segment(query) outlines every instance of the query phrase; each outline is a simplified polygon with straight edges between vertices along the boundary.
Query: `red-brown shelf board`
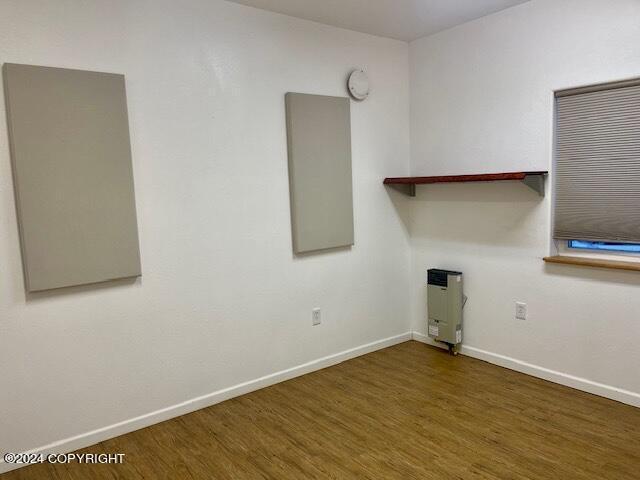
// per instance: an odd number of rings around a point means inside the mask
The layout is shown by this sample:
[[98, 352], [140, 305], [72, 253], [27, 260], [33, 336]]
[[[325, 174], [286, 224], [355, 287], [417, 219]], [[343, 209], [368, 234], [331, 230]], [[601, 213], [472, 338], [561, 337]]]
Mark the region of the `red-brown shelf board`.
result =
[[538, 192], [540, 196], [544, 196], [544, 177], [549, 173], [546, 171], [527, 171], [525, 172], [514, 172], [479, 174], [454, 175], [440, 176], [391, 177], [385, 178], [383, 183], [386, 185], [396, 186], [396, 188], [402, 187], [410, 196], [415, 196], [415, 185], [442, 183], [481, 182], [500, 181], [521, 181], [530, 188]]
[[421, 184], [446, 183], [467, 182], [494, 181], [517, 180], [524, 180], [527, 175], [546, 175], [547, 171], [533, 171], [529, 172], [515, 172], [501, 173], [479, 174], [456, 175], [438, 176], [395, 177], [384, 178], [384, 184], [388, 184], [403, 185], [412, 184], [416, 185]]

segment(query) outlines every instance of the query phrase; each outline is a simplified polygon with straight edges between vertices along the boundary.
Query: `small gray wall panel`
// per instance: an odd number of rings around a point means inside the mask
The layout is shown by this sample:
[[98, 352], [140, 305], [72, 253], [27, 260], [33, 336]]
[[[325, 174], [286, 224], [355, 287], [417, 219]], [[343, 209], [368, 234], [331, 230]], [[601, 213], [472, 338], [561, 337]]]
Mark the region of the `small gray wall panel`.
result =
[[287, 93], [285, 98], [286, 108], [293, 247], [295, 253], [300, 253], [353, 245], [354, 241], [351, 156], [350, 111], [350, 102], [348, 98], [291, 93]]
[[5, 63], [3, 70], [18, 219], [21, 238], [26, 287], [29, 292], [138, 276], [141, 272], [129, 133], [124, 75], [111, 74]]

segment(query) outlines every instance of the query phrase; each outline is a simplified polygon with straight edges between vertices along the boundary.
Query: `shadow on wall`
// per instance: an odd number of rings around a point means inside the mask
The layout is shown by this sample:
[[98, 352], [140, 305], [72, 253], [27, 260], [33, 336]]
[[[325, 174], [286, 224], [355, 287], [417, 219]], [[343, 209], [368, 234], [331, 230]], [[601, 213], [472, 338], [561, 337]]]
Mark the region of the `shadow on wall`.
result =
[[340, 253], [347, 253], [353, 250], [353, 245], [348, 245], [346, 246], [341, 246], [304, 252], [297, 253], [293, 252], [293, 246], [292, 249], [292, 257], [294, 261], [300, 261], [304, 259], [310, 258], [314, 258], [319, 256], [335, 254]]
[[593, 282], [614, 283], [624, 285], [640, 286], [640, 277], [639, 272], [619, 270], [613, 270], [601, 268], [587, 268], [580, 266], [564, 265], [544, 263], [544, 274], [560, 277], [569, 278], [573, 281], [584, 282], [591, 285]]
[[412, 210], [411, 235], [417, 241], [464, 243], [471, 244], [501, 246], [505, 245], [522, 247], [539, 246], [541, 242], [547, 242], [549, 230], [546, 199], [525, 186], [520, 182], [493, 182], [427, 185], [418, 187]]
[[35, 292], [25, 292], [25, 301], [30, 303], [45, 300], [56, 297], [60, 297], [70, 295], [78, 295], [108, 289], [129, 287], [133, 285], [142, 285], [142, 277], [130, 277], [89, 284], [52, 289]]
[[389, 197], [398, 217], [401, 220], [403, 229], [405, 234], [409, 235], [411, 231], [411, 211], [410, 204], [416, 199], [408, 196], [402, 189], [394, 188], [394, 186], [384, 186], [380, 186], [386, 190]]

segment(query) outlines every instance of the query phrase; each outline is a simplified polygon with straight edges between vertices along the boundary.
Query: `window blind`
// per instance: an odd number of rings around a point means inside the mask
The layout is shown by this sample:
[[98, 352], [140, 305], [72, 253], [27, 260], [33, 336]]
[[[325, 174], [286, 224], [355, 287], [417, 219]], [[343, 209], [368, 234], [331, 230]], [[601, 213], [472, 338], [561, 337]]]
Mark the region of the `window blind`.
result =
[[640, 243], [640, 80], [636, 80], [556, 92], [556, 154], [555, 177], [554, 237], [558, 239]]

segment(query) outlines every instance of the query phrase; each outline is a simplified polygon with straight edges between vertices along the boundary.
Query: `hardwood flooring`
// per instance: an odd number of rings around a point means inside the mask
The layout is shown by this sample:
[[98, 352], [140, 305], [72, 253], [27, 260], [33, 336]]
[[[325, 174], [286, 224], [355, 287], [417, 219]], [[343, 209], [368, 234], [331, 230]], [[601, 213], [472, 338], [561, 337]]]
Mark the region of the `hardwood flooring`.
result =
[[597, 397], [462, 356], [453, 357], [440, 350], [415, 342], [407, 342], [104, 442], [82, 451], [96, 453], [126, 453], [124, 465], [35, 465], [1, 475], [2, 480], [25, 479], [261, 479], [555, 479], [569, 480], [596, 479], [640, 479], [640, 409]]

